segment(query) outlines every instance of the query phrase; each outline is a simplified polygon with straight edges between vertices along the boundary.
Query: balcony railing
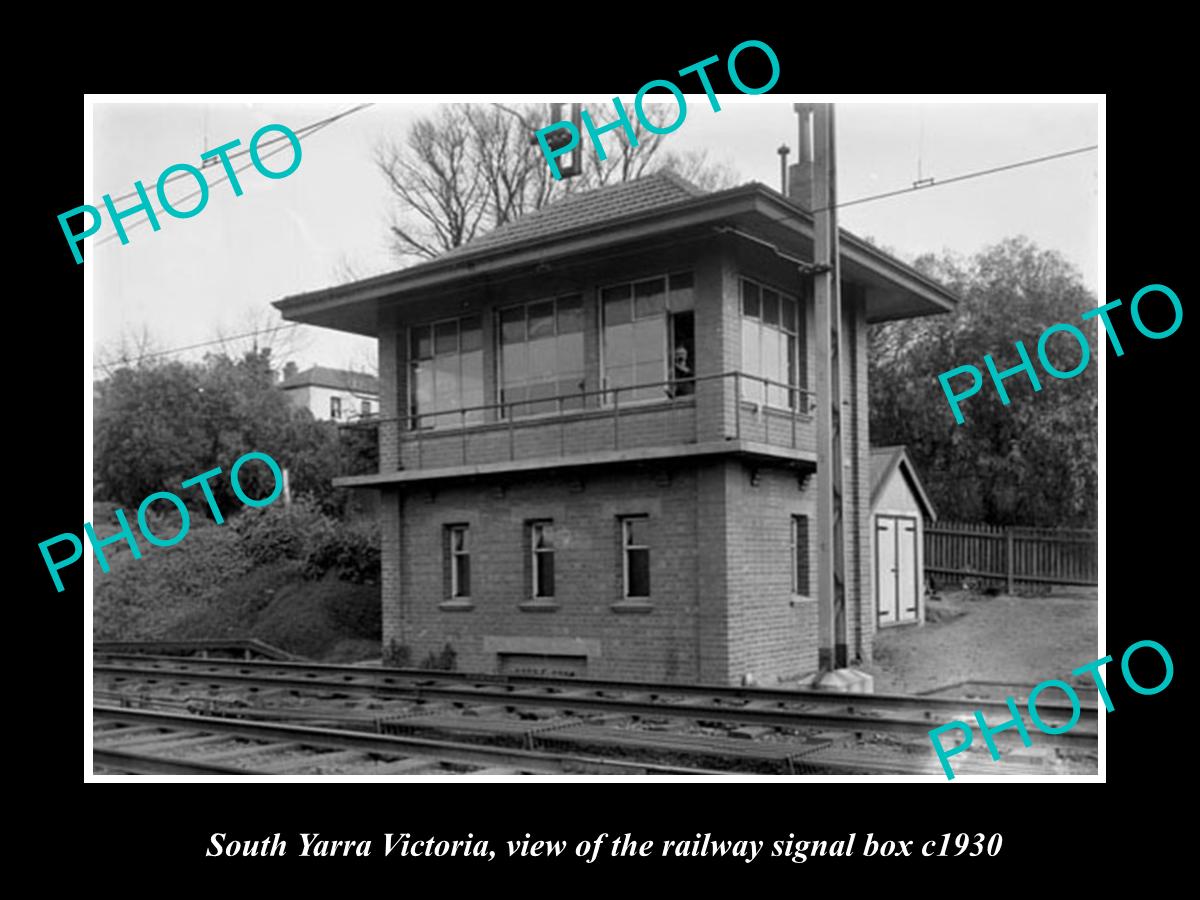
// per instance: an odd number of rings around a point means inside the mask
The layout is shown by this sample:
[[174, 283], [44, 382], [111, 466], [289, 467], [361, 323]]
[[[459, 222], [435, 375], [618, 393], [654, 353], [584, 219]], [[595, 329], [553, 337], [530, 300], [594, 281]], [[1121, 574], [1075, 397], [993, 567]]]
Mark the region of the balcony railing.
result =
[[811, 390], [736, 371], [719, 374], [576, 392], [565, 396], [479, 405], [452, 410], [408, 415], [402, 420], [400, 466], [406, 468], [464, 465], [720, 440], [743, 440], [796, 449], [812, 449], [815, 439], [811, 423], [816, 399]]

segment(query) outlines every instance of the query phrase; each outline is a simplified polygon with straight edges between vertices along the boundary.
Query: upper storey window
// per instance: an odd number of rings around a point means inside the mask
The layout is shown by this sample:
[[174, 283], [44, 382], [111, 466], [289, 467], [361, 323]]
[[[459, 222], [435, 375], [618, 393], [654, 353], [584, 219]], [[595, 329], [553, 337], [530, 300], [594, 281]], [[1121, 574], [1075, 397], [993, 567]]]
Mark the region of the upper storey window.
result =
[[[480, 316], [439, 321], [430, 325], [415, 326], [410, 329], [411, 397], [412, 428], [452, 427], [462, 424], [477, 424], [485, 421], [482, 406], [484, 402], [482, 333]], [[474, 408], [464, 414], [460, 410]]]
[[585, 379], [584, 366], [584, 337], [582, 296], [573, 295], [513, 306], [499, 311], [499, 378], [502, 415], [517, 417], [582, 408]]
[[800, 309], [796, 299], [743, 277], [740, 281], [742, 320], [742, 372], [759, 378], [741, 378], [743, 400], [787, 409], [795, 407], [798, 393], [790, 388], [798, 387]]
[[678, 273], [607, 287], [601, 291], [603, 330], [603, 362], [606, 402], [653, 401], [691, 392], [691, 382], [683, 381], [685, 388], [675, 382], [695, 371], [694, 334], [694, 294], [692, 273]]

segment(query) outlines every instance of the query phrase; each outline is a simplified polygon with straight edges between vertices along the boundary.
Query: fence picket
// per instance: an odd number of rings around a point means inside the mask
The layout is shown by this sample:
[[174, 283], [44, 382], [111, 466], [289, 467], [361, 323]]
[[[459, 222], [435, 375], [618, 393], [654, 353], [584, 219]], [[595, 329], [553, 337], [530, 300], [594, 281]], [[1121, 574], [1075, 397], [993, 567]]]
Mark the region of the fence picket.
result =
[[974, 579], [982, 586], [1007, 588], [1008, 552], [1012, 554], [1012, 580], [1018, 590], [1031, 587], [1044, 588], [1056, 585], [1096, 585], [1098, 577], [1097, 534], [1092, 530], [993, 526], [981, 523], [939, 521], [925, 525], [925, 569], [935, 580], [948, 581]]

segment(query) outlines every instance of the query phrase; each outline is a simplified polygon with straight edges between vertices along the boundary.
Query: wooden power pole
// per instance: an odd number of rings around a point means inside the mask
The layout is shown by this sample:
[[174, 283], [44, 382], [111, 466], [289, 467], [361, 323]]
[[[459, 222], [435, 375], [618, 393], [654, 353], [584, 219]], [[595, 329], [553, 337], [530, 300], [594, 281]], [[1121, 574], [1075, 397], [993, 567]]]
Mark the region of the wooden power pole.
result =
[[824, 672], [848, 666], [848, 641], [846, 591], [846, 501], [843, 434], [846, 408], [843, 401], [845, 359], [840, 289], [840, 260], [837, 216], [834, 111], [833, 104], [797, 104], [801, 125], [801, 160], [805, 160], [811, 146], [811, 210], [814, 217], [814, 293], [817, 355], [818, 497], [818, 597], [819, 667]]

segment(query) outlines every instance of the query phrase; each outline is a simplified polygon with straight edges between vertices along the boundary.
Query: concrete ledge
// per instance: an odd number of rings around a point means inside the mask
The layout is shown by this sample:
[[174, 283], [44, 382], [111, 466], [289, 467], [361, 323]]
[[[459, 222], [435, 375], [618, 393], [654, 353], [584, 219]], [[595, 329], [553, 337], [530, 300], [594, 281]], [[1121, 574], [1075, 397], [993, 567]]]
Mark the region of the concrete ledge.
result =
[[810, 471], [816, 470], [816, 454], [810, 451], [743, 440], [728, 439], [694, 444], [681, 444], [606, 451], [597, 451], [567, 456], [551, 456], [437, 468], [410, 469], [366, 475], [341, 477], [333, 480], [334, 487], [369, 488], [393, 484], [522, 472], [545, 472], [551, 470], [657, 460], [724, 455], [736, 455], [791, 464]]
[[601, 647], [603, 642], [593, 639], [571, 638], [501, 636], [483, 636], [483, 652], [489, 654], [502, 654], [585, 656], [590, 659], [602, 657]]

